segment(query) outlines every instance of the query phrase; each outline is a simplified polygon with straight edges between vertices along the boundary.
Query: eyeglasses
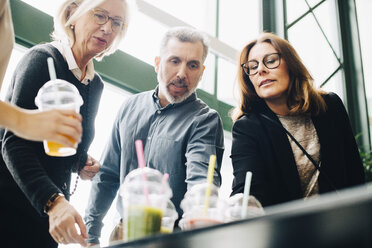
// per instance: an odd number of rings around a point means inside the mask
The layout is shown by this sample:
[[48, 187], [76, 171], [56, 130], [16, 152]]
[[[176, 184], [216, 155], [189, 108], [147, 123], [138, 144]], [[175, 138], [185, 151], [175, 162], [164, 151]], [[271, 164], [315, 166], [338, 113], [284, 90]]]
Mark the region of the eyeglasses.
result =
[[104, 25], [105, 24], [110, 20], [112, 21], [111, 23], [111, 27], [113, 32], [118, 32], [123, 29], [123, 28], [125, 25], [124, 21], [120, 18], [110, 17], [105, 11], [97, 9], [93, 9], [92, 11], [93, 13], [93, 17], [96, 23], [100, 25]]
[[[262, 62], [268, 70], [269, 69], [274, 69], [278, 67], [279, 67], [281, 60], [281, 54], [279, 53], [272, 53], [264, 56]], [[259, 62], [256, 60], [251, 60], [241, 64], [241, 66], [246, 74], [249, 76], [251, 76], [257, 74], [258, 70]]]

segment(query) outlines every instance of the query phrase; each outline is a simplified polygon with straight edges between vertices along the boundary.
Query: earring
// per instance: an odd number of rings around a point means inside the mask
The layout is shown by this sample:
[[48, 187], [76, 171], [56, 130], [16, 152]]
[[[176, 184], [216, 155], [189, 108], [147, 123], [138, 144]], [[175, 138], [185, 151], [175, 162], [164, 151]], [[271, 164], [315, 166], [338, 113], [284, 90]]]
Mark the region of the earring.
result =
[[74, 30], [74, 25], [70, 25], [70, 29], [73, 30]]

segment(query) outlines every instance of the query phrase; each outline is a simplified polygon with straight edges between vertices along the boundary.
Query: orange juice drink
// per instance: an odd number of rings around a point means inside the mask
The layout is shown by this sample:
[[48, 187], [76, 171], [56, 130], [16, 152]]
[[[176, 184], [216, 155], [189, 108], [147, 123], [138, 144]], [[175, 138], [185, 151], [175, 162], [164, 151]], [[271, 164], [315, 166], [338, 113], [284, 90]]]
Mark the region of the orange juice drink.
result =
[[[83, 103], [83, 100], [79, 93], [78, 89], [72, 84], [64, 80], [59, 79], [55, 79], [47, 82], [40, 89], [35, 99], [35, 103], [41, 111], [53, 109], [71, 109], [79, 112], [80, 107]], [[51, 156], [56, 156], [61, 157], [74, 155], [76, 152], [76, 148], [72, 147], [66, 147], [56, 142], [45, 140], [43, 141], [45, 153]], [[66, 137], [69, 139], [77, 146], [77, 142], [70, 137]]]
[[[76, 148], [70, 147], [65, 147], [65, 146], [61, 144], [56, 142], [44, 140], [44, 145], [45, 153], [49, 155], [50, 156], [55, 156], [60, 157], [74, 155], [76, 152]], [[75, 146], [77, 145], [77, 142], [73, 139], [70, 137], [66, 137], [72, 142], [74, 142]]]

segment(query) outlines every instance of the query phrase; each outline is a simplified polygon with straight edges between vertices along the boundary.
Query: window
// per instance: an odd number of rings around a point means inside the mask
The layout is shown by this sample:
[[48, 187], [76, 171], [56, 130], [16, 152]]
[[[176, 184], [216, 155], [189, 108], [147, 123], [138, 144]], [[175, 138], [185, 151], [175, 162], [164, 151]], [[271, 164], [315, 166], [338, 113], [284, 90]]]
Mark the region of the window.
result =
[[165, 26], [140, 12], [138, 12], [133, 14], [131, 21], [129, 25], [127, 33], [120, 45], [119, 49], [151, 65], [155, 65], [154, 64], [155, 57], [159, 55], [160, 40], [163, 35], [167, 29]]
[[229, 45], [239, 51], [243, 48], [244, 45], [254, 38], [259, 34], [260, 21], [259, 0], [252, 0], [248, 1], [244, 0], [234, 0], [233, 3], [229, 0], [220, 0], [219, 15], [219, 23], [218, 21], [219, 29], [218, 38], [223, 42]]
[[164, 11], [174, 17], [194, 27], [204, 31], [213, 36], [215, 35], [216, 5], [216, 0], [202, 0], [204, 1], [196, 0], [181, 1], [167, 0], [144, 0], [154, 6]]
[[[372, 129], [372, 70], [370, 69], [372, 66], [372, 35], [370, 31], [370, 26], [372, 22], [372, 17], [370, 11], [372, 8], [372, 1], [368, 0], [356, 0], [359, 30], [360, 34], [360, 38], [362, 53], [363, 66], [363, 70], [365, 85], [365, 90], [367, 98], [367, 103], [369, 120], [369, 124], [370, 132]], [[372, 144], [372, 134], [370, 138]]]
[[339, 33], [336, 9], [334, 1], [324, 1], [320, 4], [317, 4], [321, 1], [307, 1], [303, 0], [299, 1], [289, 0], [286, 6], [288, 21], [292, 21], [288, 25], [288, 39], [296, 50], [313, 77], [316, 86], [325, 88], [329, 91], [336, 92], [342, 99], [344, 96], [342, 87], [343, 77], [337, 72], [342, 69], [340, 54]]

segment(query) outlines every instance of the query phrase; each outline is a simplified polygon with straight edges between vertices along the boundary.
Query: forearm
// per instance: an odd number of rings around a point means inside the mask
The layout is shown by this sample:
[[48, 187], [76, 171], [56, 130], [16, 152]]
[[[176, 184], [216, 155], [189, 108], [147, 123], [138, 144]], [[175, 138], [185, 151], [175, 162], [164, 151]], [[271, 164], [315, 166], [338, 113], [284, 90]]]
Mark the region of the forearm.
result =
[[18, 107], [14, 105], [12, 105], [6, 102], [0, 101], [0, 114], [1, 112], [0, 119], [0, 126], [8, 129], [12, 131], [15, 131], [19, 125], [22, 113], [21, 109]]
[[88, 203], [88, 207], [85, 212], [86, 213], [84, 218], [87, 228], [88, 237], [87, 242], [90, 243], [99, 243], [99, 238], [101, 235], [101, 230], [103, 226], [103, 219], [110, 207], [116, 195], [116, 193], [119, 187], [119, 182], [112, 182], [108, 180], [101, 180], [102, 174], [99, 172], [93, 180], [89, 199]]
[[42, 166], [37, 154], [43, 152], [42, 144], [24, 140], [14, 135], [14, 134], [6, 130], [2, 143], [2, 155], [5, 163], [16, 184], [23, 192], [30, 202], [39, 213], [43, 213], [43, 207], [51, 195], [56, 192], [61, 192], [55, 184], [51, 180]]
[[208, 115], [204, 120], [198, 122], [198, 124], [195, 128], [192, 137], [189, 141], [186, 152], [186, 165], [187, 169], [186, 174], [186, 181], [188, 185], [188, 188], [196, 184], [205, 182], [207, 177], [210, 156], [215, 154], [217, 158], [215, 166], [213, 183], [218, 186], [221, 184], [221, 177], [219, 172], [222, 165], [222, 158], [224, 150], [224, 141], [222, 124], [217, 113]]

